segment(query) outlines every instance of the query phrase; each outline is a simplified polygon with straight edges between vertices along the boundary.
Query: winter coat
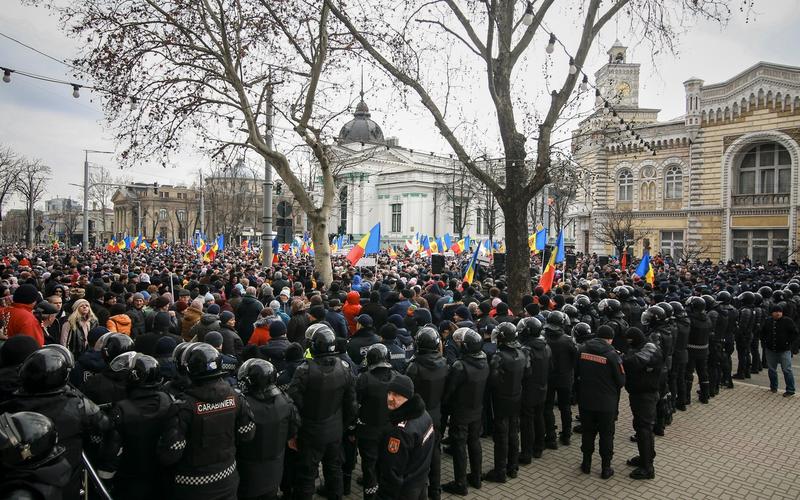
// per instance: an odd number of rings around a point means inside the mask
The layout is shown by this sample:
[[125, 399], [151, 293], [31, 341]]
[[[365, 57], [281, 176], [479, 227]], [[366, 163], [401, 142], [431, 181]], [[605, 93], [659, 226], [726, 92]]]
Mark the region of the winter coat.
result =
[[356, 323], [355, 318], [359, 315], [362, 308], [360, 304], [360, 294], [356, 291], [352, 291], [347, 294], [346, 302], [343, 306], [342, 311], [347, 323], [348, 329], [351, 336], [356, 332]]
[[191, 306], [183, 312], [183, 317], [181, 323], [181, 335], [183, 339], [187, 341], [191, 340], [192, 336], [190, 333], [191, 329], [202, 319], [203, 315], [202, 311]]
[[262, 303], [257, 300], [254, 296], [245, 295], [236, 310], [237, 328], [239, 335], [243, 342], [248, 342], [254, 328], [254, 324], [258, 319], [264, 307]]
[[145, 316], [142, 310], [131, 307], [126, 311], [126, 315], [130, 317], [132, 322], [131, 327], [131, 336], [135, 338], [137, 336], [146, 332], [145, 320]]
[[269, 318], [261, 318], [255, 323], [253, 332], [248, 342], [248, 345], [262, 346], [268, 343], [271, 337], [270, 336], [269, 326], [270, 320], [277, 321], [281, 321], [275, 317]]
[[5, 333], [9, 338], [16, 335], [25, 335], [34, 338], [40, 346], [44, 346], [44, 334], [39, 322], [32, 312], [34, 304], [30, 304], [12, 303], [11, 306], [0, 309], [0, 320], [5, 319]]
[[112, 332], [122, 333], [130, 336], [132, 329], [132, 322], [130, 317], [126, 314], [120, 314], [109, 317], [109, 318], [105, 326]]
[[210, 314], [204, 314], [200, 321], [197, 323], [190, 329], [189, 334], [190, 340], [193, 339], [199, 342], [204, 341], [205, 334], [211, 331], [219, 331], [220, 327], [218, 316]]

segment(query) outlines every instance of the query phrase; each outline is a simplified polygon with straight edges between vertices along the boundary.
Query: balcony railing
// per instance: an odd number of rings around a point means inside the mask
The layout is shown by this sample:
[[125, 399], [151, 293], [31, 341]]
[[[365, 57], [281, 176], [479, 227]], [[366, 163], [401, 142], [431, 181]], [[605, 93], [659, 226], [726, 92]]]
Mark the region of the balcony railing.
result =
[[732, 206], [764, 206], [785, 205], [789, 205], [790, 201], [790, 193], [770, 193], [768, 194], [734, 194], [732, 197]]

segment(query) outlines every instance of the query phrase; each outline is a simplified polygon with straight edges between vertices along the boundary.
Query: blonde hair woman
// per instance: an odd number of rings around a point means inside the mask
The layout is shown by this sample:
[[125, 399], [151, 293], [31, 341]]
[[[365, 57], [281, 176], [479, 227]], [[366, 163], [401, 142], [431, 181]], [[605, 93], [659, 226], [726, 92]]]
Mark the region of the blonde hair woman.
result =
[[92, 310], [88, 301], [84, 299], [80, 299], [75, 301], [72, 307], [73, 311], [63, 325], [61, 333], [61, 344], [68, 348], [76, 357], [83, 353], [86, 350], [88, 341], [88, 334], [91, 329], [98, 325], [98, 320]]

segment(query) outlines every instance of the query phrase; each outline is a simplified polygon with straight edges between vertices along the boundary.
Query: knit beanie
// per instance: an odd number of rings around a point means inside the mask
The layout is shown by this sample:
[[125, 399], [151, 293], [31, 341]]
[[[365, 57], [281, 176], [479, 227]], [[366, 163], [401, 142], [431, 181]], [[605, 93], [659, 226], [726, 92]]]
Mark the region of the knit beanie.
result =
[[23, 304], [32, 304], [37, 302], [41, 299], [38, 291], [35, 286], [28, 284], [23, 284], [14, 291], [13, 296], [13, 302]]
[[408, 377], [399, 373], [388, 385], [388, 391], [401, 395], [410, 400], [414, 395], [414, 385], [412, 380]]

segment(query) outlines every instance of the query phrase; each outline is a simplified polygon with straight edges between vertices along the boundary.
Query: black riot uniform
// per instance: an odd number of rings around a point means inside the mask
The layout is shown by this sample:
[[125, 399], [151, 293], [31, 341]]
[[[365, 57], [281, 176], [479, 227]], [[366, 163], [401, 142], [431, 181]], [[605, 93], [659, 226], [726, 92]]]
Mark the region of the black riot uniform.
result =
[[688, 303], [690, 326], [687, 348], [688, 355], [684, 381], [685, 389], [683, 405], [688, 405], [691, 400], [691, 390], [695, 370], [698, 376], [700, 387], [699, 399], [701, 403], [708, 403], [709, 393], [709, 376], [708, 371], [709, 341], [712, 334], [712, 323], [705, 311], [705, 301], [699, 297], [692, 297]]
[[60, 500], [64, 497], [62, 493], [70, 481], [71, 468], [64, 456], [64, 447], [57, 443], [58, 437], [52, 420], [41, 414], [33, 412], [20, 412], [0, 414], [0, 478], [0, 498], [17, 499], [21, 500], [28, 499]]
[[240, 476], [238, 499], [275, 499], [281, 482], [287, 441], [296, 436], [300, 423], [299, 415], [295, 406], [289, 398], [276, 387], [277, 372], [270, 362], [260, 359], [249, 359], [239, 369], [238, 378], [253, 415], [253, 421], [256, 427], [254, 440], [242, 443], [237, 448], [237, 464]]
[[416, 336], [417, 354], [411, 359], [405, 374], [411, 379], [415, 387], [415, 391], [423, 400], [427, 410], [432, 419], [436, 435], [431, 462], [428, 487], [428, 499], [435, 500], [440, 499], [441, 469], [441, 455], [442, 415], [441, 408], [449, 367], [445, 359], [439, 352], [440, 338], [438, 333], [433, 327], [425, 327], [418, 331]]
[[548, 391], [545, 404], [546, 446], [553, 449], [557, 448], [555, 416], [553, 410], [557, 403], [560, 414], [561, 426], [560, 438], [563, 445], [569, 445], [572, 431], [571, 397], [573, 382], [574, 370], [577, 359], [577, 346], [571, 336], [565, 335], [556, 318], [563, 313], [554, 310], [548, 317], [545, 327], [545, 338], [552, 351], [552, 368], [548, 382]]
[[160, 375], [158, 362], [153, 358], [143, 354], [132, 352], [114, 359], [113, 364], [117, 364], [128, 358], [128, 384], [130, 388], [128, 397], [116, 403], [110, 413], [110, 418], [114, 429], [115, 439], [121, 447], [121, 452], [113, 479], [113, 495], [115, 499], [131, 499], [154, 498], [164, 493], [165, 488], [169, 487], [167, 475], [159, 465], [157, 450], [158, 439], [169, 418], [174, 416], [173, 399], [159, 388]]
[[84, 449], [84, 438], [93, 448], [102, 441], [102, 437], [110, 427], [108, 419], [98, 406], [79, 392], [66, 386], [69, 372], [74, 363], [73, 356], [60, 345], [51, 345], [43, 348], [31, 354], [20, 367], [20, 377], [23, 387], [15, 394], [15, 398], [0, 405], [0, 412], [17, 412], [24, 411], [40, 413], [53, 421], [59, 437], [59, 442], [65, 449], [64, 455], [70, 467], [70, 481], [63, 491], [63, 498], [68, 499], [80, 499], [80, 472], [82, 465], [81, 455]]
[[359, 406], [356, 434], [359, 452], [361, 456], [361, 467], [363, 475], [364, 499], [373, 499], [378, 490], [378, 480], [376, 468], [381, 437], [389, 428], [387, 397], [388, 386], [396, 375], [390, 363], [390, 352], [384, 344], [375, 344], [369, 348], [366, 354], [367, 370], [360, 374], [356, 382], [356, 393]]
[[494, 444], [494, 468], [483, 476], [484, 480], [501, 483], [506, 481], [506, 476], [513, 478], [517, 477], [519, 454], [519, 420], [522, 391], [522, 381], [529, 362], [526, 352], [521, 349], [517, 340], [516, 325], [504, 321], [495, 328], [491, 336], [498, 346], [497, 350], [490, 363], [490, 375], [488, 381], [488, 387], [491, 394], [494, 413], [493, 438]]
[[674, 346], [671, 330], [666, 321], [665, 311], [659, 306], [654, 306], [647, 309], [642, 315], [642, 326], [648, 329], [646, 336], [647, 340], [657, 346], [661, 352], [664, 361], [662, 365], [658, 380], [658, 387], [659, 397], [656, 409], [656, 415], [654, 433], [660, 436], [664, 435], [670, 413], [668, 377]]
[[172, 498], [181, 499], [205, 498], [210, 499], [227, 499], [236, 497], [239, 484], [239, 477], [236, 461], [236, 444], [250, 440], [255, 436], [255, 426], [247, 400], [221, 378], [223, 374], [218, 351], [207, 343], [196, 343], [184, 353], [182, 360], [192, 380], [192, 385], [185, 390], [180, 401], [176, 402], [177, 414], [169, 420], [158, 443], [158, 454], [162, 464], [174, 467]]
[[724, 342], [728, 329], [728, 311], [722, 308], [713, 297], [707, 296], [703, 296], [707, 306], [708, 316], [712, 325], [712, 333], [709, 338], [708, 373], [709, 371], [709, 396], [714, 397], [718, 394], [722, 378], [724, 350]]
[[337, 356], [335, 350], [335, 333], [329, 328], [315, 330], [310, 340], [310, 350], [313, 357], [297, 367], [287, 392], [297, 407], [302, 421], [297, 442], [299, 450], [295, 494], [297, 498], [312, 499], [319, 463], [322, 462], [328, 498], [341, 498], [343, 489], [341, 464], [342, 460], [340, 446], [344, 430], [355, 421], [357, 410], [354, 379], [349, 365]]
[[634, 479], [651, 479], [655, 477], [653, 462], [655, 455], [655, 443], [653, 429], [656, 418], [656, 411], [659, 395], [659, 388], [664, 360], [661, 349], [651, 342], [647, 342], [643, 333], [635, 328], [631, 328], [627, 333], [631, 348], [624, 356], [623, 360], [626, 373], [625, 387], [628, 392], [631, 411], [633, 415], [633, 426], [636, 433], [639, 455], [629, 460], [628, 464], [637, 467], [629, 476]]
[[731, 304], [732, 298], [729, 292], [723, 291], [718, 294], [718, 299], [722, 303], [721, 308], [727, 313], [727, 327], [722, 340], [721, 370], [721, 378], [720, 383], [729, 388], [733, 388], [732, 373], [732, 362], [731, 357], [734, 351], [735, 345], [735, 337], [737, 332], [739, 319], [739, 310]]
[[753, 292], [743, 292], [739, 298], [742, 304], [739, 314], [738, 322], [734, 338], [738, 361], [737, 371], [733, 378], [740, 379], [745, 379], [750, 378], [752, 362], [751, 353], [751, 345], [756, 326], [757, 318], [754, 305], [755, 298]]
[[531, 459], [541, 457], [544, 449], [545, 431], [544, 406], [547, 394], [547, 387], [549, 375], [551, 368], [551, 349], [541, 334], [542, 326], [540, 321], [536, 318], [524, 318], [516, 325], [522, 347], [526, 352], [529, 362], [522, 383], [522, 393], [520, 413], [520, 430], [521, 448], [519, 463], [525, 465], [531, 463]]
[[105, 333], [98, 342], [100, 351], [106, 364], [103, 370], [89, 377], [81, 387], [81, 392], [98, 405], [114, 403], [127, 397], [127, 388], [128, 376], [126, 363], [119, 363], [112, 366], [112, 361], [122, 354], [129, 352], [133, 349], [133, 341], [129, 336], [118, 333]]
[[[480, 440], [483, 405], [483, 396], [490, 370], [488, 364], [486, 355], [482, 350], [482, 338], [476, 331], [467, 328], [455, 330], [453, 336], [463, 336], [461, 357], [450, 367], [443, 400], [450, 416], [450, 435], [453, 454], [454, 481], [444, 485], [442, 490], [453, 493], [466, 494], [468, 481], [471, 486], [479, 488], [481, 484], [482, 450]], [[467, 477], [467, 450], [469, 451], [470, 475]]]
[[690, 320], [683, 306], [678, 302], [669, 302], [673, 308], [675, 329], [672, 368], [670, 372], [670, 390], [673, 395], [676, 409], [683, 411], [686, 409], [686, 396], [687, 388], [685, 382], [688, 359], [688, 350], [687, 348], [691, 326]]

